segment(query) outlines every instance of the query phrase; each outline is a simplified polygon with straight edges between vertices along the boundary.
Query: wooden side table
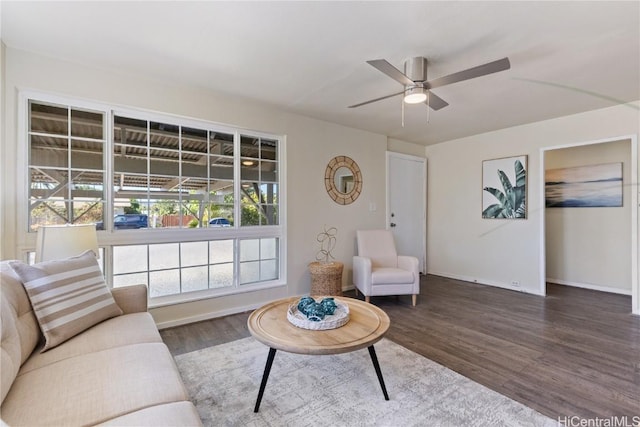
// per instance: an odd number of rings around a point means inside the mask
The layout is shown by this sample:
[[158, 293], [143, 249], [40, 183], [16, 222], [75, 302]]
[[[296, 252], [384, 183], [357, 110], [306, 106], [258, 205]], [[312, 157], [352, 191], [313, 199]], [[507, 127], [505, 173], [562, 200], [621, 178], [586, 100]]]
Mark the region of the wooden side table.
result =
[[310, 294], [317, 296], [342, 296], [342, 283], [343, 263], [339, 262], [322, 263], [318, 262], [313, 262], [309, 264], [309, 268], [311, 275], [311, 289]]

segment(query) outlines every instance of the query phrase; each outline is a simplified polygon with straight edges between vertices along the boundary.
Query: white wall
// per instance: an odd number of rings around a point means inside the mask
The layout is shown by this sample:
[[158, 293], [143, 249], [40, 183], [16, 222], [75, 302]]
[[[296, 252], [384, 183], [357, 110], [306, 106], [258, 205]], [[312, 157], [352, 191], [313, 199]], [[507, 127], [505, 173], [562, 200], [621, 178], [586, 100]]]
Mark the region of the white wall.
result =
[[[0, 162], [7, 158], [5, 146], [6, 136], [6, 125], [4, 112], [6, 111], [6, 99], [5, 95], [6, 91], [5, 80], [6, 73], [5, 62], [5, 51], [6, 49], [4, 44], [0, 39]], [[4, 207], [0, 210], [0, 241], [4, 239], [5, 234]], [[1, 172], [0, 173], [0, 189], [3, 189], [6, 181], [7, 176], [5, 175], [7, 171], [3, 164]], [[8, 205], [8, 200], [5, 199], [5, 191], [0, 191], [0, 206], [3, 207]], [[0, 244], [0, 259], [4, 259], [5, 257], [4, 245]]]
[[545, 216], [546, 242], [546, 276], [548, 282], [565, 284], [631, 295], [631, 261], [628, 250], [631, 246], [631, 212], [634, 208], [631, 204], [631, 140], [624, 140], [545, 151], [545, 170], [608, 163], [623, 163], [623, 207], [577, 208], [547, 208]]
[[[205, 300], [151, 310], [157, 322], [162, 326], [253, 308], [274, 298], [307, 293], [310, 288], [310, 278], [307, 267], [319, 249], [316, 236], [326, 225], [338, 228], [335, 257], [346, 264], [342, 283], [351, 285], [351, 259], [355, 251], [355, 229], [384, 227], [384, 208], [370, 213], [369, 203], [384, 206], [386, 136], [366, 132], [283, 112], [251, 101], [209, 92], [201, 88], [176, 86], [169, 82], [152, 80], [144, 76], [127, 75], [65, 62], [12, 49], [6, 49], [6, 114], [7, 132], [3, 140], [2, 170], [5, 176], [17, 176], [17, 96], [20, 89], [38, 90], [91, 100], [173, 114], [234, 125], [253, 130], [286, 135], [287, 169], [286, 176], [288, 229], [287, 286], [258, 292]], [[323, 182], [326, 165], [336, 155], [348, 155], [357, 162], [363, 174], [363, 192], [357, 201], [347, 207], [334, 203], [326, 193]], [[6, 182], [2, 187], [2, 209], [4, 233], [2, 237], [3, 257], [16, 257], [31, 245], [31, 241], [20, 241], [16, 232], [16, 204], [20, 201], [14, 187]]]
[[[512, 281], [518, 281], [520, 290], [536, 294], [542, 293], [540, 285], [544, 280], [544, 269], [540, 269], [544, 262], [543, 229], [544, 201], [541, 196], [541, 148], [550, 147], [636, 134], [640, 131], [640, 111], [637, 102], [632, 105], [623, 105], [505, 129], [426, 147], [426, 154], [429, 161], [428, 176], [428, 263], [429, 273], [510, 288]], [[481, 218], [482, 178], [482, 160], [523, 155], [528, 155], [528, 220], [490, 220]], [[640, 313], [636, 289], [634, 311]], [[637, 190], [637, 175], [630, 184]], [[633, 257], [630, 246], [626, 256]]]
[[387, 145], [388, 151], [404, 154], [410, 155], [423, 158], [425, 157], [425, 148], [424, 146], [411, 143], [392, 138], [388, 138]]

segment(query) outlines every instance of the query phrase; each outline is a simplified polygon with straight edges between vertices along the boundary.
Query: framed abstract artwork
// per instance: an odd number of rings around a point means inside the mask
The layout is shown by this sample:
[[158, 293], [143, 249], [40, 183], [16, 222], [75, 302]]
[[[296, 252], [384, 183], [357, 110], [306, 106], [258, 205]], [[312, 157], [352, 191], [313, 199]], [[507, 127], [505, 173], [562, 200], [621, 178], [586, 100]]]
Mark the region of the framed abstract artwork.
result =
[[545, 201], [546, 207], [554, 208], [559, 207], [623, 207], [623, 187], [622, 162], [591, 165], [545, 170]]

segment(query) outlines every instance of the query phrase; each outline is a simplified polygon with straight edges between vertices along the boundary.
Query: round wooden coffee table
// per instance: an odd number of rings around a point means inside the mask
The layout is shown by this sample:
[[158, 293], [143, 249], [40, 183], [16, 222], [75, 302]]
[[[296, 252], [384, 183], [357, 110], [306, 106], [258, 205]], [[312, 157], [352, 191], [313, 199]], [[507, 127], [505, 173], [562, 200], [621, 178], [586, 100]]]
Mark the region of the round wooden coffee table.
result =
[[[248, 328], [253, 337], [270, 348], [254, 412], [258, 412], [271, 368], [277, 350], [300, 354], [315, 355], [325, 355], [351, 352], [367, 347], [386, 401], [389, 399], [375, 351], [374, 344], [382, 338], [389, 328], [390, 320], [386, 313], [374, 305], [355, 299], [344, 297], [335, 298], [336, 300], [349, 305], [350, 319], [344, 326], [335, 329], [325, 330], [310, 330], [299, 328], [290, 323], [287, 318], [287, 310], [290, 305], [299, 301], [300, 297], [292, 297], [272, 302], [254, 311], [248, 318]], [[318, 301], [324, 297], [313, 297]]]

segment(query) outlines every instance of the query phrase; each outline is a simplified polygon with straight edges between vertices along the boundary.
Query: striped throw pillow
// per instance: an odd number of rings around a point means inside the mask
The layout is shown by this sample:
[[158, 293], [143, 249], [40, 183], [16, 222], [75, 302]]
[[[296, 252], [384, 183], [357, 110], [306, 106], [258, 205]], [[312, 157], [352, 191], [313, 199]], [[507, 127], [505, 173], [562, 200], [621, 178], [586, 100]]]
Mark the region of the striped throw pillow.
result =
[[32, 306], [46, 341], [43, 352], [56, 346], [100, 322], [122, 314], [122, 310], [117, 305], [105, 283], [101, 270], [92, 251], [87, 251], [81, 255], [67, 259], [43, 262], [32, 266], [16, 261], [9, 264], [21, 279], [29, 297]]

